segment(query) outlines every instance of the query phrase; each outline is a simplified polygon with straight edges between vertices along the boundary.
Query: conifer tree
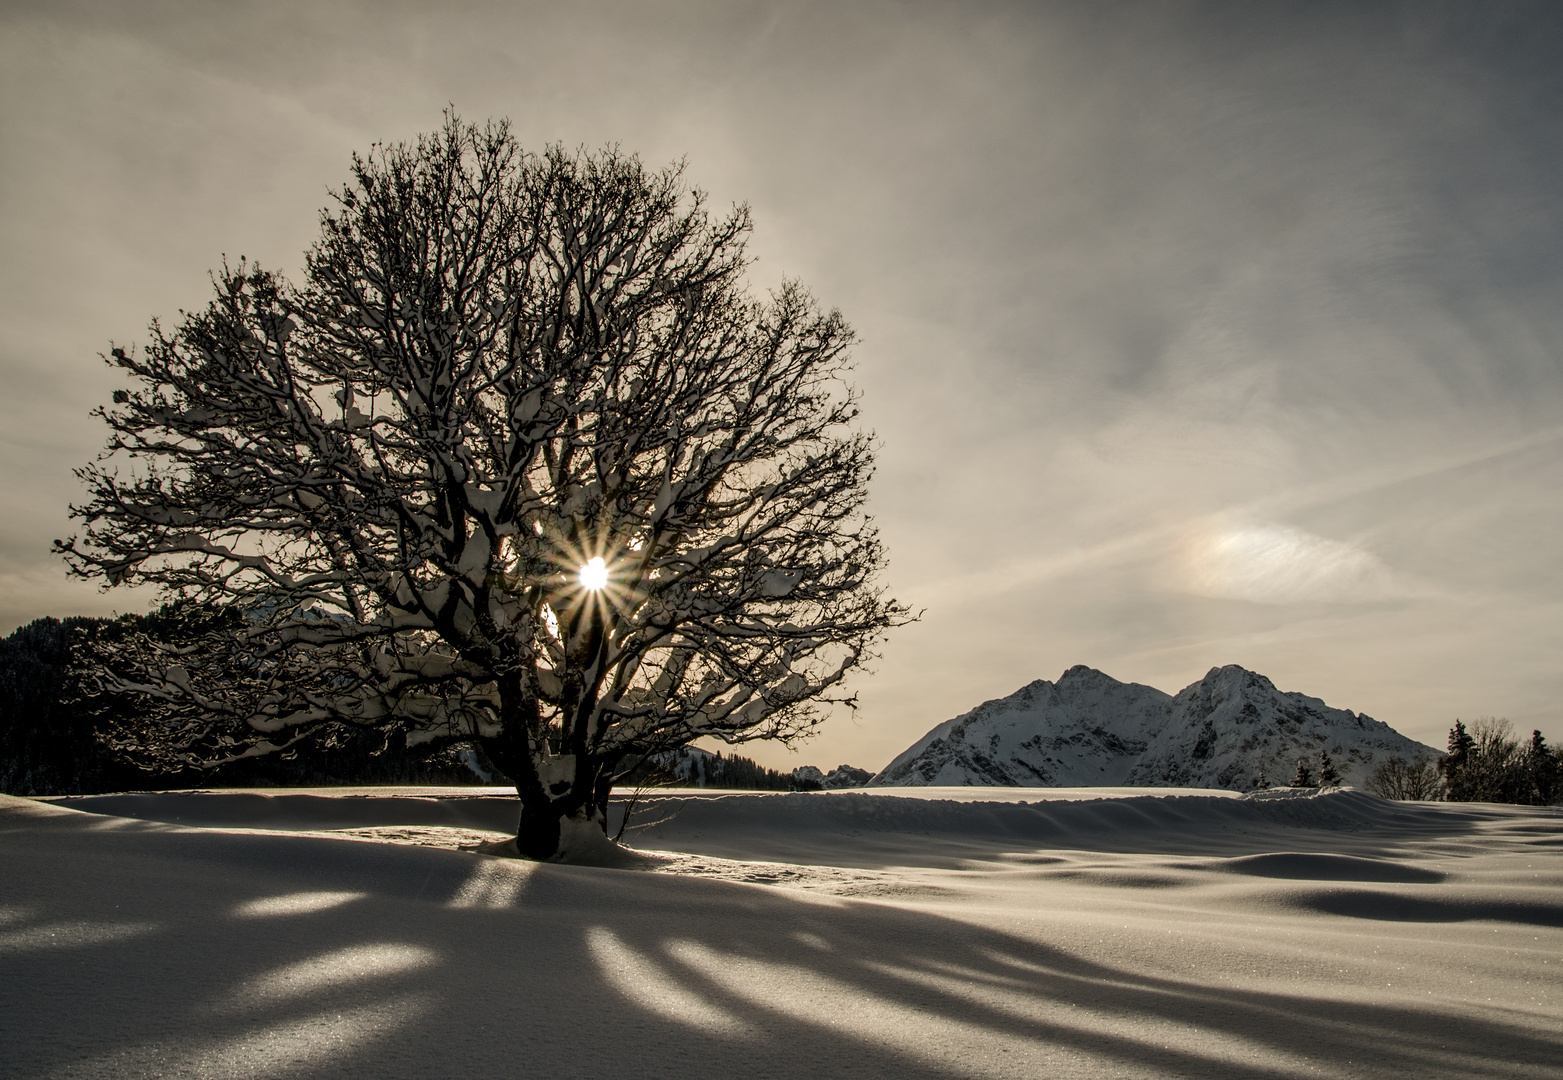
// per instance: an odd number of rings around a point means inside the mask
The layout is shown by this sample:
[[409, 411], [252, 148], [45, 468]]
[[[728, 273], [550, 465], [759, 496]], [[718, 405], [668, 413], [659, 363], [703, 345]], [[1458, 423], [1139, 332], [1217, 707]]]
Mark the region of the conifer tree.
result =
[[1528, 801], [1535, 805], [1550, 805], [1559, 795], [1559, 760], [1552, 748], [1547, 746], [1544, 738], [1539, 730], [1534, 730], [1525, 754], [1525, 771], [1527, 775]]
[[1327, 788], [1341, 786], [1341, 777], [1334, 764], [1327, 750], [1321, 749], [1320, 757], [1319, 786]]
[[1297, 763], [1297, 769], [1290, 786], [1307, 788], [1316, 786], [1311, 770], [1305, 758], [1298, 758]]
[[1446, 787], [1446, 798], [1451, 801], [1464, 801], [1470, 798], [1470, 783], [1466, 773], [1471, 749], [1475, 744], [1475, 739], [1469, 734], [1461, 720], [1457, 719], [1449, 732], [1447, 753], [1440, 763], [1440, 770], [1444, 778]]

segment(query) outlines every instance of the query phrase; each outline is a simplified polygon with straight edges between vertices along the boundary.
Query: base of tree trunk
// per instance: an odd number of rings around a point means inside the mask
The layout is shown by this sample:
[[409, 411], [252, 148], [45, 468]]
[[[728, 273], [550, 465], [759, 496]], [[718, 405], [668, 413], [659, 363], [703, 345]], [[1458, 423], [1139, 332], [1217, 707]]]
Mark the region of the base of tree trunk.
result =
[[583, 811], [577, 816], [562, 817], [546, 808], [535, 810], [523, 805], [515, 842], [516, 852], [520, 857], [540, 861], [601, 863], [612, 859], [619, 846], [606, 835], [605, 822], [599, 814], [590, 810]]
[[551, 859], [559, 855], [561, 832], [559, 815], [546, 808], [535, 809], [523, 803], [516, 838], [516, 849], [522, 857], [542, 861]]

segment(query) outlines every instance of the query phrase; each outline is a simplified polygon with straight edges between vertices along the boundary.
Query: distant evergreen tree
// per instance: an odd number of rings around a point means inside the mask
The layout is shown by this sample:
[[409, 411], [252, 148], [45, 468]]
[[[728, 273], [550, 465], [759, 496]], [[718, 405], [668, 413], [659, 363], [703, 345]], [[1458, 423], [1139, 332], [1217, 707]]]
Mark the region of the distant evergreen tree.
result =
[[1252, 790], [1267, 790], [1270, 786], [1263, 764], [1261, 764], [1257, 778], [1253, 781]]
[[1304, 788], [1316, 787], [1311, 770], [1305, 758], [1298, 758], [1297, 763], [1297, 769], [1290, 786]]
[[1320, 756], [1319, 787], [1329, 788], [1340, 786], [1341, 782], [1341, 776], [1335, 767], [1327, 750], [1321, 749]]
[[1448, 736], [1447, 753], [1440, 763], [1440, 769], [1445, 781], [1447, 799], [1451, 801], [1468, 801], [1471, 797], [1471, 782], [1467, 774], [1471, 750], [1475, 745], [1475, 739], [1469, 734], [1461, 720], [1457, 719]]
[[1531, 739], [1525, 751], [1524, 766], [1527, 781], [1526, 788], [1526, 801], [1534, 805], [1548, 805], [1557, 800], [1560, 794], [1560, 764], [1558, 754], [1551, 748], [1547, 746], [1544, 738], [1539, 730], [1534, 730]]

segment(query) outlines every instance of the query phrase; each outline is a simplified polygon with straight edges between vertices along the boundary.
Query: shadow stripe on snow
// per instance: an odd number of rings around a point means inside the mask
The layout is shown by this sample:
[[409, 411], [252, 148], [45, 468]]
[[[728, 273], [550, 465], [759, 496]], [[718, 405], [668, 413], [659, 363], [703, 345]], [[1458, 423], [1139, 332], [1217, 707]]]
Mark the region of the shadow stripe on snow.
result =
[[1445, 923], [1489, 921], [1553, 928], [1563, 927], [1563, 903], [1509, 899], [1488, 899], [1466, 895], [1436, 896], [1417, 896], [1373, 890], [1300, 888], [1294, 891], [1262, 898], [1269, 906], [1303, 912], [1369, 920], [1420, 923]]
[[1347, 855], [1287, 852], [1238, 857], [1209, 864], [1203, 868], [1215, 871], [1271, 878], [1322, 881], [1351, 881], [1418, 884], [1436, 884], [1445, 881], [1448, 875], [1442, 872], [1390, 861]]

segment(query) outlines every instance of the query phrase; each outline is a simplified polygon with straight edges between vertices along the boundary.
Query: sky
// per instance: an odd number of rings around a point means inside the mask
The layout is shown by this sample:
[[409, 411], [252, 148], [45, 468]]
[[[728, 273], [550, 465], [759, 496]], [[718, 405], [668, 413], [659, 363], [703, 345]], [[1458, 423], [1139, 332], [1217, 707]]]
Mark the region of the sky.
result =
[[435, 129], [448, 105], [470, 120], [507, 116], [525, 147], [617, 145], [655, 165], [678, 159], [715, 207], [751, 205], [754, 289], [796, 277], [857, 329], [854, 380], [881, 450], [869, 507], [891, 554], [885, 585], [922, 613], [852, 685], [860, 697], [798, 751], [752, 742], [739, 751], [766, 764], [881, 767], [938, 722], [1080, 663], [1171, 692], [1232, 663], [1441, 747], [1453, 719], [1492, 715], [1563, 741], [1563, 7], [1548, 3], [917, 3], [567, 2], [2, 3], [0, 26], [0, 635], [37, 617], [147, 610], [154, 596], [68, 580], [49, 542], [72, 531], [73, 469], [94, 457], [107, 432], [89, 413], [118, 385], [99, 355], [206, 303], [211, 268], [242, 254], [294, 277], [352, 153]]

